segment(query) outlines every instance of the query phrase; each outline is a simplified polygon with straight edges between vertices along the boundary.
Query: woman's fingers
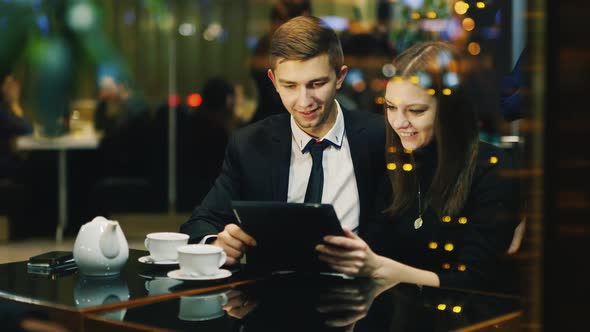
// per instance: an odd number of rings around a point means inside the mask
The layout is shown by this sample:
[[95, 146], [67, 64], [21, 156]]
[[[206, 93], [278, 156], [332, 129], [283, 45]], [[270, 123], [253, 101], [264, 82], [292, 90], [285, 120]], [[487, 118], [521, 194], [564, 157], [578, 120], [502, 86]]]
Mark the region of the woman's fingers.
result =
[[365, 260], [367, 256], [366, 252], [362, 250], [348, 250], [337, 247], [332, 246], [328, 245], [320, 244], [316, 246], [316, 250], [321, 254], [338, 258], [342, 259], [357, 260]]
[[[366, 243], [361, 239], [357, 237], [355, 238], [351, 238], [347, 236], [346, 237], [342, 236], [325, 236], [323, 240], [328, 244], [350, 250], [366, 250], [368, 247]], [[349, 233], [355, 236], [353, 233]]]

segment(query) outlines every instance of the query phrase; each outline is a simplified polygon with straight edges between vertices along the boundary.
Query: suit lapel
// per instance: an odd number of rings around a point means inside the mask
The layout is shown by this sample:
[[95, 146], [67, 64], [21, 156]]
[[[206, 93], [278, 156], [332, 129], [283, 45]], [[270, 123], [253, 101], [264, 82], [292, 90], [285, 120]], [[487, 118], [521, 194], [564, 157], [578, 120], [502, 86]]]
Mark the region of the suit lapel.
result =
[[286, 115], [275, 118], [276, 122], [271, 124], [271, 141], [272, 149], [270, 165], [271, 167], [271, 181], [272, 199], [278, 201], [287, 201], [288, 193], [289, 170], [290, 166], [291, 150], [291, 139], [290, 116]]
[[366, 206], [368, 179], [367, 177], [368, 173], [369, 147], [367, 146], [368, 138], [368, 134], [364, 120], [362, 117], [357, 117], [350, 111], [343, 111], [344, 118], [347, 137], [349, 144], [358, 190], [360, 203], [360, 220], [363, 220], [366, 211], [364, 207]]

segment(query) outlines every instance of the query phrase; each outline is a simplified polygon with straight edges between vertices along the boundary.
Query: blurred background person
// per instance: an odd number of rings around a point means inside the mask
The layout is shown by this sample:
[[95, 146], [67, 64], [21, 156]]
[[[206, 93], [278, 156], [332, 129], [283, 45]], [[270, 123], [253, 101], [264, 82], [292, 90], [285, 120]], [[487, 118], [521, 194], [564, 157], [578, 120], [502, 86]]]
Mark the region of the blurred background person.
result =
[[97, 180], [92, 185], [88, 201], [90, 211], [83, 221], [96, 215], [108, 216], [115, 212], [120, 212], [132, 208], [144, 207], [153, 208], [157, 207], [157, 201], [153, 195], [157, 190], [155, 184], [160, 177], [155, 174], [158, 170], [155, 158], [155, 145], [154, 129], [150, 108], [140, 93], [130, 82], [107, 75], [100, 79], [99, 86], [98, 102], [94, 116], [94, 125], [96, 130], [102, 133], [96, 160], [92, 166], [94, 175]]
[[22, 183], [22, 168], [23, 160], [14, 150], [15, 138], [20, 135], [32, 134], [33, 130], [31, 123], [25, 118], [20, 102], [20, 83], [14, 78], [9, 70], [4, 70], [0, 69], [0, 81], [1, 85], [0, 98], [0, 215], [4, 214], [8, 215], [10, 232], [10, 239], [18, 238], [24, 235], [21, 226], [25, 226], [25, 211], [29, 196], [25, 187]]
[[177, 181], [178, 201], [177, 207], [179, 211], [191, 211], [194, 207], [194, 202], [202, 200], [215, 181], [220, 172], [225, 150], [230, 133], [235, 125], [234, 109], [236, 100], [236, 95], [234, 87], [230, 82], [221, 77], [212, 77], [206, 81], [202, 89], [202, 104], [197, 107], [189, 107], [184, 111], [178, 111], [184, 119], [178, 122], [178, 161], [177, 165], [178, 173]]
[[0, 176], [5, 177], [10, 177], [14, 175], [19, 166], [19, 158], [14, 153], [12, 144], [15, 136], [31, 134], [33, 130], [31, 123], [25, 118], [20, 101], [20, 84], [12, 75], [8, 70], [0, 74], [1, 89], [0, 98], [0, 169], [1, 171]]

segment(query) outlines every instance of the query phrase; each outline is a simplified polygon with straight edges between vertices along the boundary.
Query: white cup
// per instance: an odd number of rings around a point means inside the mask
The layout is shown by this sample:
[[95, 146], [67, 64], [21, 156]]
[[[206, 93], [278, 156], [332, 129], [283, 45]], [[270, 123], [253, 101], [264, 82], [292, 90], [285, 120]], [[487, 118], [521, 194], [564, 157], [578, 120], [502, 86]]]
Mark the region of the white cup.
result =
[[227, 303], [228, 299], [226, 293], [219, 293], [217, 294], [209, 294], [189, 296], [181, 296], [180, 301], [180, 305], [178, 317], [180, 320], [189, 321], [201, 321], [213, 319], [223, 316], [224, 314], [223, 306]]
[[226, 255], [222, 248], [218, 246], [206, 244], [189, 244], [177, 248], [178, 254], [178, 260], [180, 268], [182, 274], [192, 276], [208, 276], [213, 275], [219, 272], [219, 268], [226, 262]]
[[178, 255], [177, 248], [188, 243], [189, 235], [181, 233], [169, 232], [158, 232], [156, 233], [151, 233], [147, 234], [144, 244], [150, 253], [150, 257], [155, 261], [170, 260], [178, 260]]

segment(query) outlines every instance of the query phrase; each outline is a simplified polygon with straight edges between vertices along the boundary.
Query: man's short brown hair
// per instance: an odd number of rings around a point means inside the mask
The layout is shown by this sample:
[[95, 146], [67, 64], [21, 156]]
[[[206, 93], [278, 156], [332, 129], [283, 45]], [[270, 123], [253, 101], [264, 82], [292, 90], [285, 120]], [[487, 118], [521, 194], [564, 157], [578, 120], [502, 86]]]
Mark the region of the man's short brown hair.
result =
[[328, 27], [323, 21], [316, 17], [310, 16], [298, 16], [288, 21], [279, 27], [273, 34], [270, 45], [270, 53], [269, 58], [271, 69], [275, 69], [278, 61], [291, 60], [305, 61], [323, 54], [328, 54], [330, 64], [338, 75], [343, 63], [343, 54], [340, 41], [334, 30]]

